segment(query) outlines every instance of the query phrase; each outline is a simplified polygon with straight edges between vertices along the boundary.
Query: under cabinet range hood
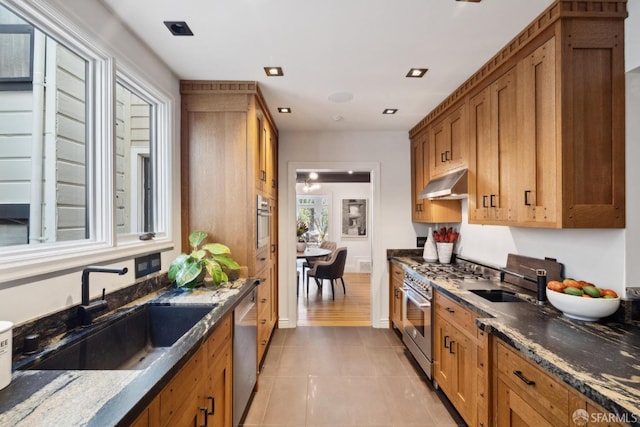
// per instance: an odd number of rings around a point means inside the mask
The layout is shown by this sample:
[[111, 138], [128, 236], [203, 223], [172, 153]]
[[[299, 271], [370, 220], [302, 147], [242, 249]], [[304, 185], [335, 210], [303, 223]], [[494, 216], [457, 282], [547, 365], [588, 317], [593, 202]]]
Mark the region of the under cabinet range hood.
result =
[[462, 169], [437, 178], [430, 181], [420, 193], [418, 197], [420, 199], [459, 199], [466, 198], [468, 190], [467, 175], [467, 169]]

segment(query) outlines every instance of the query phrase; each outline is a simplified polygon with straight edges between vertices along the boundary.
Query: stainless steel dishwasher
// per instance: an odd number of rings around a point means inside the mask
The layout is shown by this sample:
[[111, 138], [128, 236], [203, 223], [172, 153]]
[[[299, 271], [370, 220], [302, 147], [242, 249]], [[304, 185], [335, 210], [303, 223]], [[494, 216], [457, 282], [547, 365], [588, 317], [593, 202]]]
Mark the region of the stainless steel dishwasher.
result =
[[257, 289], [255, 286], [250, 293], [244, 297], [234, 310], [233, 362], [233, 426], [237, 427], [240, 423], [245, 412], [256, 384], [257, 376], [257, 307], [256, 303], [257, 295]]

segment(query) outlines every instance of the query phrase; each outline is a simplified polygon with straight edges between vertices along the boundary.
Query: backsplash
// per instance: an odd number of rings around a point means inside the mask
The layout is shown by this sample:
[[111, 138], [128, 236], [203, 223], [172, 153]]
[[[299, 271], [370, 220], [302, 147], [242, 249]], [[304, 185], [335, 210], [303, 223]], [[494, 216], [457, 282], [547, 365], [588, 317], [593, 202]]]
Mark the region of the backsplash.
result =
[[[45, 347], [52, 338], [71, 330], [79, 326], [78, 317], [78, 304], [55, 313], [34, 319], [13, 328], [13, 357], [14, 361], [21, 357], [24, 350], [25, 337], [37, 334], [39, 343], [38, 349]], [[108, 306], [108, 312], [115, 310], [135, 300], [162, 289], [170, 285], [166, 272], [152, 276], [148, 276], [140, 281], [105, 296]], [[95, 301], [101, 298], [96, 298], [91, 301]]]

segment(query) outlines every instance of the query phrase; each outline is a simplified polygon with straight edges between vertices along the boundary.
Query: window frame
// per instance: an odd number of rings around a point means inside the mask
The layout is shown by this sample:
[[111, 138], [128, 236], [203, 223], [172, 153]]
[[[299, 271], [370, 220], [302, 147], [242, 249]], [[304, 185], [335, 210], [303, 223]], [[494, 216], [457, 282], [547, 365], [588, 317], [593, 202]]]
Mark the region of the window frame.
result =
[[[38, 30], [51, 37], [87, 61], [87, 110], [86, 131], [87, 167], [90, 171], [87, 175], [87, 212], [89, 238], [81, 240], [9, 246], [0, 248], [0, 283], [10, 282], [25, 283], [38, 277], [52, 277], [92, 263], [101, 263], [119, 259], [132, 258], [136, 255], [173, 249], [172, 227], [172, 170], [170, 137], [173, 131], [174, 102], [170, 96], [123, 67], [116, 67], [117, 56], [109, 53], [80, 31], [63, 16], [50, 6], [39, 2], [26, 2], [18, 0], [1, 0], [3, 4]], [[156, 226], [159, 230], [153, 240], [141, 241], [137, 235], [133, 238], [120, 238], [117, 234], [115, 212], [115, 96], [116, 76], [131, 81], [157, 102], [156, 107], [156, 172], [160, 166], [166, 173], [156, 173]]]
[[0, 24], [0, 34], [29, 34], [29, 74], [21, 77], [4, 77], [0, 75], [0, 91], [25, 91], [32, 90], [33, 86], [34, 51], [34, 36], [35, 26], [28, 24]]
[[[170, 226], [171, 187], [170, 176], [171, 165], [170, 160], [170, 141], [169, 137], [171, 126], [171, 101], [168, 96], [122, 65], [118, 63], [115, 75], [113, 107], [115, 108], [115, 84], [119, 83], [150, 104], [152, 110], [151, 117], [150, 154], [152, 161], [153, 202], [155, 210], [153, 221], [155, 239], [169, 239], [168, 231]], [[139, 241], [139, 235], [144, 232], [134, 232], [136, 233], [117, 234], [116, 239], [119, 246], [130, 244]], [[115, 129], [114, 131], [114, 151], [115, 149]], [[114, 129], [115, 127], [115, 112], [114, 114]], [[163, 170], [167, 173], [159, 173]]]

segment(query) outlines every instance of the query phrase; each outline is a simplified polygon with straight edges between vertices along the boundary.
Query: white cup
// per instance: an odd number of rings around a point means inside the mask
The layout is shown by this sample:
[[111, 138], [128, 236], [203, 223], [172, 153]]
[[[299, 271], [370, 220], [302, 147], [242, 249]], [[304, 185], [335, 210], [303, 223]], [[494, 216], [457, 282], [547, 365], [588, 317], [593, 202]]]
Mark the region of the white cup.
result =
[[0, 390], [6, 387], [11, 383], [12, 369], [12, 333], [13, 323], [8, 321], [0, 321]]

